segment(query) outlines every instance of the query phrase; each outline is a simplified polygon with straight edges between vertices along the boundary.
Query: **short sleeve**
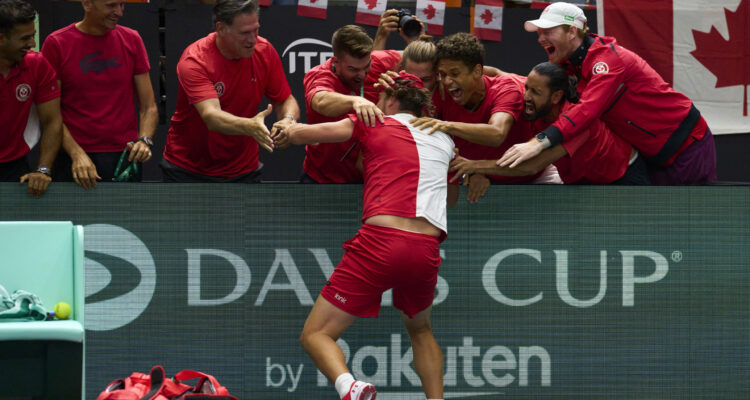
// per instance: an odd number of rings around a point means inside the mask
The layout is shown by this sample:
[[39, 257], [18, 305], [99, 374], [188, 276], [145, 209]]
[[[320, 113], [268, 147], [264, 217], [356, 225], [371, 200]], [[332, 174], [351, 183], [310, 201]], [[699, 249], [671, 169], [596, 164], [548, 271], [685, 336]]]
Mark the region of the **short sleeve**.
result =
[[266, 87], [265, 94], [273, 103], [281, 102], [287, 99], [292, 94], [286, 77], [284, 73], [284, 69], [279, 56], [275, 49], [269, 43], [264, 52], [264, 56], [266, 60], [269, 73], [268, 74], [268, 86]]
[[186, 95], [190, 104], [194, 104], [206, 100], [219, 97], [213, 84], [210, 80], [204, 67], [191, 56], [180, 61], [177, 66], [177, 70], [178, 80]]

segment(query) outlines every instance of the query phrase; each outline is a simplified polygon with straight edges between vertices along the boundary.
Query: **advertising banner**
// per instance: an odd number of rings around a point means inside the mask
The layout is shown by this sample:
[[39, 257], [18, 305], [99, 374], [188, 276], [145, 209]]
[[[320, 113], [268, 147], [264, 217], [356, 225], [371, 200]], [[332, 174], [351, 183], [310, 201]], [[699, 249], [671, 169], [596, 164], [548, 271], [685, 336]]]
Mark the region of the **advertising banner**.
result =
[[[441, 246], [442, 263], [435, 295], [432, 324], [445, 359], [445, 398], [718, 398], [746, 398], [750, 392], [750, 187], [601, 187], [493, 186], [477, 205], [462, 200], [448, 213], [448, 238]], [[299, 333], [319, 291], [344, 253], [340, 246], [358, 230], [361, 207], [361, 185], [274, 185], [102, 184], [87, 192], [72, 184], [54, 183], [41, 199], [29, 198], [23, 185], [0, 183], [0, 220], [70, 220], [84, 226], [86, 266], [86, 366], [87, 398], [93, 398], [111, 381], [160, 363], [170, 373], [189, 368], [213, 374], [239, 399], [332, 399], [336, 393], [299, 346]], [[386, 291], [378, 319], [359, 319], [339, 340], [354, 376], [377, 385], [379, 400], [425, 398], [412, 363], [410, 340]], [[15, 268], [0, 261], [1, 269]]]

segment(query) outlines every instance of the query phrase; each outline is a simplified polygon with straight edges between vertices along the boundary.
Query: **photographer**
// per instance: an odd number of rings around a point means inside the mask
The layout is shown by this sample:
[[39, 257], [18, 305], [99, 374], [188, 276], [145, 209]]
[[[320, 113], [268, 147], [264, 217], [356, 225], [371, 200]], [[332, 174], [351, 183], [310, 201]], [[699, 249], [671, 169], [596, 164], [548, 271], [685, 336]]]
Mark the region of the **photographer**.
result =
[[[382, 14], [373, 44], [373, 50], [384, 50], [386, 47], [386, 42], [391, 33], [398, 31], [401, 37], [403, 38], [407, 45], [425, 35], [425, 29], [423, 23], [407, 9], [399, 9], [401, 10], [391, 9], [387, 10]], [[417, 23], [419, 26], [419, 30], [417, 30]]]

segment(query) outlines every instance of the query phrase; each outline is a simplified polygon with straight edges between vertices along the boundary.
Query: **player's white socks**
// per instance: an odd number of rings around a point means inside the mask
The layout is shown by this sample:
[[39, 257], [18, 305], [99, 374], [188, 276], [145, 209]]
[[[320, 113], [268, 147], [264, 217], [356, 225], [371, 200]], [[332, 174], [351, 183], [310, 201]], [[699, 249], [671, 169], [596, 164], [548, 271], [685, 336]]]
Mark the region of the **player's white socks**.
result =
[[335, 383], [335, 387], [341, 399], [348, 394], [352, 384], [355, 380], [351, 373], [344, 373], [337, 377]]

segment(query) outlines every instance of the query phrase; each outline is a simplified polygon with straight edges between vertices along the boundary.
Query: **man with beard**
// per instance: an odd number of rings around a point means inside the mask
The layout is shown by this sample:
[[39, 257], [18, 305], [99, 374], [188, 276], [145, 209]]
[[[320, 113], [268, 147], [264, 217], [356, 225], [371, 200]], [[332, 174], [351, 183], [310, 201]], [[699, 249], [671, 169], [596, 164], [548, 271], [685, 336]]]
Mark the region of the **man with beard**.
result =
[[[373, 51], [373, 41], [361, 27], [354, 25], [347, 25], [334, 32], [332, 39], [333, 58], [307, 72], [303, 80], [308, 123], [312, 124], [337, 121], [346, 118], [347, 114], [353, 111], [359, 119], [370, 126], [374, 126], [376, 121], [382, 122], [383, 114], [377, 107], [378, 93], [374, 86], [382, 72], [395, 69], [401, 58], [398, 52], [389, 50], [385, 51]], [[357, 166], [359, 151], [356, 140], [352, 139], [346, 142], [314, 144], [307, 145], [304, 163], [304, 173], [300, 181], [307, 183], [362, 183], [362, 172]]]
[[[545, 150], [538, 155], [512, 168], [499, 166], [498, 160], [471, 160], [458, 156], [451, 164], [451, 171], [457, 172], [453, 179], [461, 175], [478, 173], [514, 176], [532, 175], [554, 163], [564, 184], [601, 184], [648, 185], [650, 181], [645, 161], [636, 150], [621, 138], [611, 133], [601, 121], [596, 121], [572, 139]], [[543, 130], [569, 109], [577, 99], [575, 88], [570, 85], [565, 70], [554, 63], [546, 62], [534, 67], [526, 79], [524, 95], [524, 121], [519, 121], [531, 134]]]
[[511, 148], [501, 159], [501, 165], [513, 167], [538, 154], [544, 149], [572, 139], [586, 129], [595, 121], [601, 119], [613, 133], [624, 139], [648, 159], [653, 184], [698, 184], [716, 181], [716, 157], [713, 137], [704, 119], [688, 97], [676, 91], [668, 84], [637, 54], [617, 44], [614, 38], [588, 33], [585, 16], [580, 7], [559, 1], [546, 7], [539, 19], [525, 22], [525, 30], [538, 33], [538, 42], [548, 53], [550, 61], [561, 65], [578, 78], [578, 91], [582, 98], [534, 139]]
[[[517, 123], [522, 119], [524, 77], [513, 74], [491, 77], [483, 74], [485, 49], [476, 37], [467, 33], [456, 33], [442, 39], [437, 45], [437, 65], [441, 86], [433, 95], [436, 118], [422, 117], [412, 122], [417, 127], [438, 130], [451, 134], [462, 156], [472, 159], [497, 159], [513, 144], [525, 142], [533, 137]], [[475, 203], [486, 193], [491, 182], [496, 184], [539, 183], [561, 183], [555, 171], [549, 180], [539, 181], [542, 175], [542, 171], [534, 175], [509, 177], [494, 175], [474, 174], [470, 178], [467, 201]], [[452, 184], [449, 188], [449, 204], [456, 203], [458, 192], [458, 187]]]
[[[50, 169], [61, 144], [62, 136], [62, 119], [60, 111], [60, 90], [54, 70], [44, 57], [39, 53], [30, 49], [35, 46], [35, 20], [36, 12], [30, 4], [21, 0], [0, 0], [0, 73], [2, 77], [0, 85], [0, 117], [3, 127], [0, 131], [0, 181], [28, 182], [28, 194], [37, 197], [44, 194], [51, 180]], [[32, 171], [28, 163], [27, 156], [35, 142], [39, 140], [40, 130], [40, 120], [45, 132], [41, 140], [40, 155], [36, 170]]]

